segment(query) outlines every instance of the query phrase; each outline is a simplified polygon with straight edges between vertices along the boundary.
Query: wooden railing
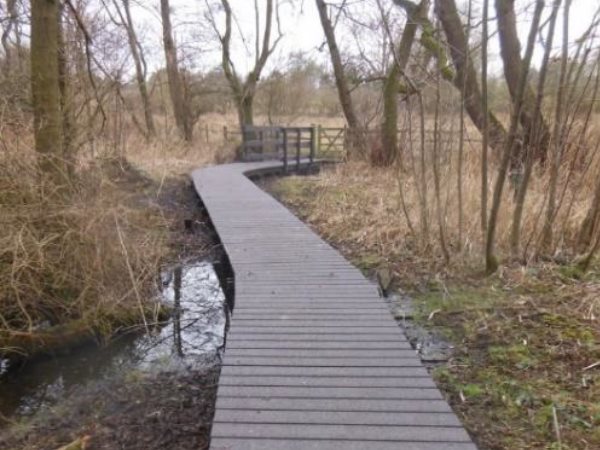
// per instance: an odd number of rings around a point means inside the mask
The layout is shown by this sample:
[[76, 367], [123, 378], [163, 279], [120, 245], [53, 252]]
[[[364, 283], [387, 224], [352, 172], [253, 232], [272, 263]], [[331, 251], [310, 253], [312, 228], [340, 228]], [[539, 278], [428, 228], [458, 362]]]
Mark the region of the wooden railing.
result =
[[300, 168], [301, 160], [305, 159], [309, 159], [309, 167], [314, 162], [316, 151], [316, 145], [317, 141], [316, 136], [317, 131], [316, 127], [276, 127], [268, 126], [264, 127], [252, 126], [244, 126], [242, 132], [242, 140], [240, 156], [243, 161], [251, 161], [275, 159], [282, 160], [284, 164], [284, 172], [288, 171], [290, 163], [296, 162], [296, 169]]

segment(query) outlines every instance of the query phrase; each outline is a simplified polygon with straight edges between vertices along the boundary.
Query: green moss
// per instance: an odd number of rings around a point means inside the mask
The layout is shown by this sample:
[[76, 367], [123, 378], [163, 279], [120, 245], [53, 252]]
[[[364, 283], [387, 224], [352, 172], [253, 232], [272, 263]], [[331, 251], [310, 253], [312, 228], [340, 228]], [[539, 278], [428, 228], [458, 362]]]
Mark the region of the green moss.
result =
[[435, 31], [431, 23], [427, 22], [422, 24], [422, 32], [420, 41], [424, 48], [428, 50], [436, 59], [438, 68], [441, 72], [442, 76], [448, 81], [453, 81], [455, 74], [448, 62], [446, 51], [441, 43], [435, 36]]
[[580, 344], [589, 345], [594, 345], [596, 340], [592, 330], [587, 327], [578, 320], [572, 317], [557, 314], [547, 313], [543, 315], [542, 320], [547, 326], [559, 339], [566, 341], [576, 341]]
[[447, 312], [452, 312], [476, 309], [483, 309], [492, 307], [501, 303], [506, 299], [506, 295], [502, 290], [465, 287], [459, 287], [448, 289], [438, 283], [434, 282], [429, 284], [429, 288], [428, 292], [415, 296], [416, 303], [421, 307], [423, 313], [427, 315], [434, 311]]
[[490, 347], [488, 351], [491, 361], [501, 366], [509, 366], [516, 369], [524, 370], [535, 366], [540, 362], [533, 354], [530, 347], [524, 344], [515, 344], [517, 345], [505, 346], [496, 346]]
[[474, 384], [466, 384], [462, 386], [461, 390], [466, 397], [469, 398], [478, 397], [484, 394], [484, 390], [480, 385]]

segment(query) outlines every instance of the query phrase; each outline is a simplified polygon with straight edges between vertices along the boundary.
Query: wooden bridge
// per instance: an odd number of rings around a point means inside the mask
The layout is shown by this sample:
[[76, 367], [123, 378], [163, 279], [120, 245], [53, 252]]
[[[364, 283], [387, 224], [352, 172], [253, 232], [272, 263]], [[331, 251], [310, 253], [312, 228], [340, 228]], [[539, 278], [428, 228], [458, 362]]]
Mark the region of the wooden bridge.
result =
[[193, 181], [226, 250], [235, 275], [235, 303], [220, 377], [210, 450], [475, 450], [473, 443], [433, 382], [373, 285], [354, 267], [279, 203], [252, 183], [246, 176], [284, 169], [280, 161], [230, 164], [198, 170], [192, 174]]

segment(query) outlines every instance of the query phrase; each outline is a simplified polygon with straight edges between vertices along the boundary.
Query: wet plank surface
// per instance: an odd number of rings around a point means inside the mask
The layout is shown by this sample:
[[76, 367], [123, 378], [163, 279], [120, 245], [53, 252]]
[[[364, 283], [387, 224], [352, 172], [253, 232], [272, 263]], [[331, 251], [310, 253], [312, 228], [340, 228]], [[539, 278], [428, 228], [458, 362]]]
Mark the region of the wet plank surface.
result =
[[229, 257], [235, 276], [235, 306], [229, 331], [219, 386], [210, 450], [399, 450], [477, 450], [468, 435], [439, 392], [374, 287], [360, 272], [277, 201], [254, 185], [245, 175], [251, 172], [277, 170], [282, 165], [276, 162], [230, 164], [198, 170], [192, 173], [194, 185], [208, 212]]

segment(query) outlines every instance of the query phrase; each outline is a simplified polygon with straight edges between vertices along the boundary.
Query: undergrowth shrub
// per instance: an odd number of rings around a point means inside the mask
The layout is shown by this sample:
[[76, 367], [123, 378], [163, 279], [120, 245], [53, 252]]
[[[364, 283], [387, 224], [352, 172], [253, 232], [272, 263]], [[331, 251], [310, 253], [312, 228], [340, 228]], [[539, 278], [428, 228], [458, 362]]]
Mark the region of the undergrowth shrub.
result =
[[110, 334], [117, 326], [154, 320], [149, 313], [155, 304], [155, 280], [161, 257], [165, 254], [166, 239], [165, 222], [158, 207], [148, 202], [147, 195], [153, 188], [153, 184], [121, 160], [112, 159], [92, 162], [80, 170], [65, 202], [43, 197], [38, 185], [33, 155], [21, 152], [6, 152], [0, 156], [0, 276], [0, 351], [16, 336], [33, 335], [67, 323], [77, 323], [77, 329], [98, 331], [101, 335]]

